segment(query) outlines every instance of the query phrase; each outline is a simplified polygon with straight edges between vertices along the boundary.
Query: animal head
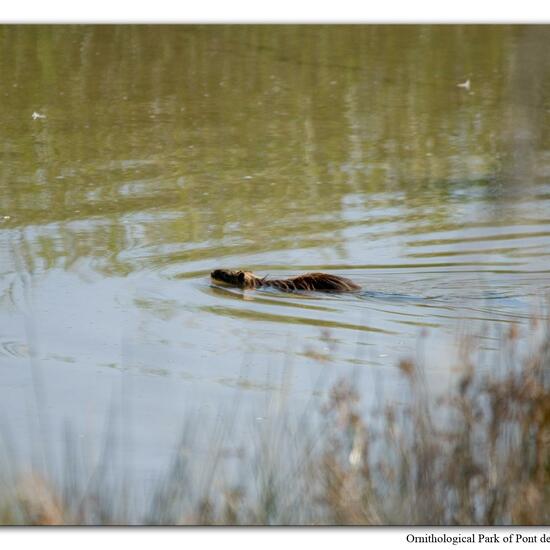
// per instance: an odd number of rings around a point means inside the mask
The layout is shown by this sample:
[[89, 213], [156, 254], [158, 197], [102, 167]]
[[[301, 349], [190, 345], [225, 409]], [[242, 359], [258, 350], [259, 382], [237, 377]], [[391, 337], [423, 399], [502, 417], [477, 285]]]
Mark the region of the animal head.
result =
[[261, 283], [261, 279], [257, 278], [251, 271], [234, 270], [218, 269], [211, 272], [211, 278], [218, 283], [223, 283], [244, 288], [256, 288]]

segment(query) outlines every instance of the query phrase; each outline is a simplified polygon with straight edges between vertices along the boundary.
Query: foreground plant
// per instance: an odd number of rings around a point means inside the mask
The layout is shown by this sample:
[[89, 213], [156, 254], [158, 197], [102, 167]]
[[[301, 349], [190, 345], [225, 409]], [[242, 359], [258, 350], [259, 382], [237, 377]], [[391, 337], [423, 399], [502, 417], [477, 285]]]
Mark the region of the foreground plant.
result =
[[406, 405], [387, 407], [376, 416], [360, 414], [360, 397], [349, 381], [342, 381], [332, 389], [318, 425], [302, 425], [292, 430], [282, 415], [273, 435], [260, 434], [259, 445], [245, 453], [242, 464], [247, 480], [239, 484], [231, 480], [221, 459], [224, 435], [213, 437], [212, 463], [199, 465], [203, 485], [194, 484], [189, 454], [178, 452], [174, 464], [140, 513], [132, 509], [122, 484], [107, 486], [96, 475], [61, 487], [37, 471], [0, 484], [0, 522], [6, 524], [124, 524], [129, 523], [160, 524], [371, 524], [444, 525], [550, 524], [550, 333], [547, 329], [543, 340], [522, 360], [516, 352], [517, 334], [513, 329], [501, 342], [510, 359], [506, 372], [491, 376], [479, 374], [471, 357], [472, 346], [465, 346], [460, 358], [461, 373], [451, 393], [436, 401], [429, 395], [421, 366], [408, 359], [398, 364], [410, 390]]

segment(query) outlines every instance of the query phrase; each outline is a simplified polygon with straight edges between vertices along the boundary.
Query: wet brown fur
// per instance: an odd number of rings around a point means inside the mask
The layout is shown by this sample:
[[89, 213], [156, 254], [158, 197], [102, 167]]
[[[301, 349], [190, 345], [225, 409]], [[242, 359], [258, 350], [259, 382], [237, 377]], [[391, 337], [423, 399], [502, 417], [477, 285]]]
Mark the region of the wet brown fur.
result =
[[358, 291], [361, 287], [352, 281], [346, 278], [334, 275], [323, 273], [308, 273], [284, 279], [267, 279], [267, 277], [261, 278], [249, 271], [217, 269], [211, 273], [211, 277], [215, 282], [219, 282], [246, 289], [253, 289], [263, 287], [273, 287], [286, 292], [303, 291], [347, 292]]

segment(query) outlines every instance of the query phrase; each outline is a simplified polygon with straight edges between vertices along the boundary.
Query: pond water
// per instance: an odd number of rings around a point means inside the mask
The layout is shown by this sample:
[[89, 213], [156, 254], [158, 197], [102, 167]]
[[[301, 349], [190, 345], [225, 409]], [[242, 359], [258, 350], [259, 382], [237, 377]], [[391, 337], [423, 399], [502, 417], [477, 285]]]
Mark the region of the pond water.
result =
[[[335, 380], [353, 375], [365, 400], [400, 399], [399, 359], [420, 357], [434, 387], [444, 387], [452, 376], [458, 336], [475, 335], [487, 370], [500, 362], [499, 336], [514, 324], [523, 335], [550, 288], [550, 131], [550, 32], [546, 27], [244, 26], [0, 26], [0, 373], [0, 404], [5, 436], [26, 457], [38, 444], [61, 449], [67, 423], [84, 445], [96, 446], [114, 414], [121, 422], [116, 437], [139, 472], [152, 472], [169, 458], [187, 414], [202, 428], [237, 402], [245, 418], [259, 424], [270, 417], [271, 403], [283, 396], [291, 408], [319, 407]], [[344, 295], [286, 294], [271, 290], [245, 291], [211, 285], [209, 271], [218, 267], [248, 269], [279, 278], [315, 269], [349, 277], [363, 286], [362, 292]]]

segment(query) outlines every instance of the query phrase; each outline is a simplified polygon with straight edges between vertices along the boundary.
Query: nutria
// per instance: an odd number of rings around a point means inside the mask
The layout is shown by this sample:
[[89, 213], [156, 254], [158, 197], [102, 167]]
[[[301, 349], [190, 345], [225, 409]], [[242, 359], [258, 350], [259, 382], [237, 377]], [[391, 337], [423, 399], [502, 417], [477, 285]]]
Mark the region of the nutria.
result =
[[234, 286], [246, 289], [255, 289], [263, 286], [274, 287], [286, 292], [301, 291], [347, 292], [360, 290], [361, 287], [352, 281], [346, 278], [334, 275], [322, 273], [308, 273], [284, 279], [267, 279], [267, 277], [261, 278], [249, 271], [217, 269], [211, 272], [211, 277], [215, 282], [228, 284]]

